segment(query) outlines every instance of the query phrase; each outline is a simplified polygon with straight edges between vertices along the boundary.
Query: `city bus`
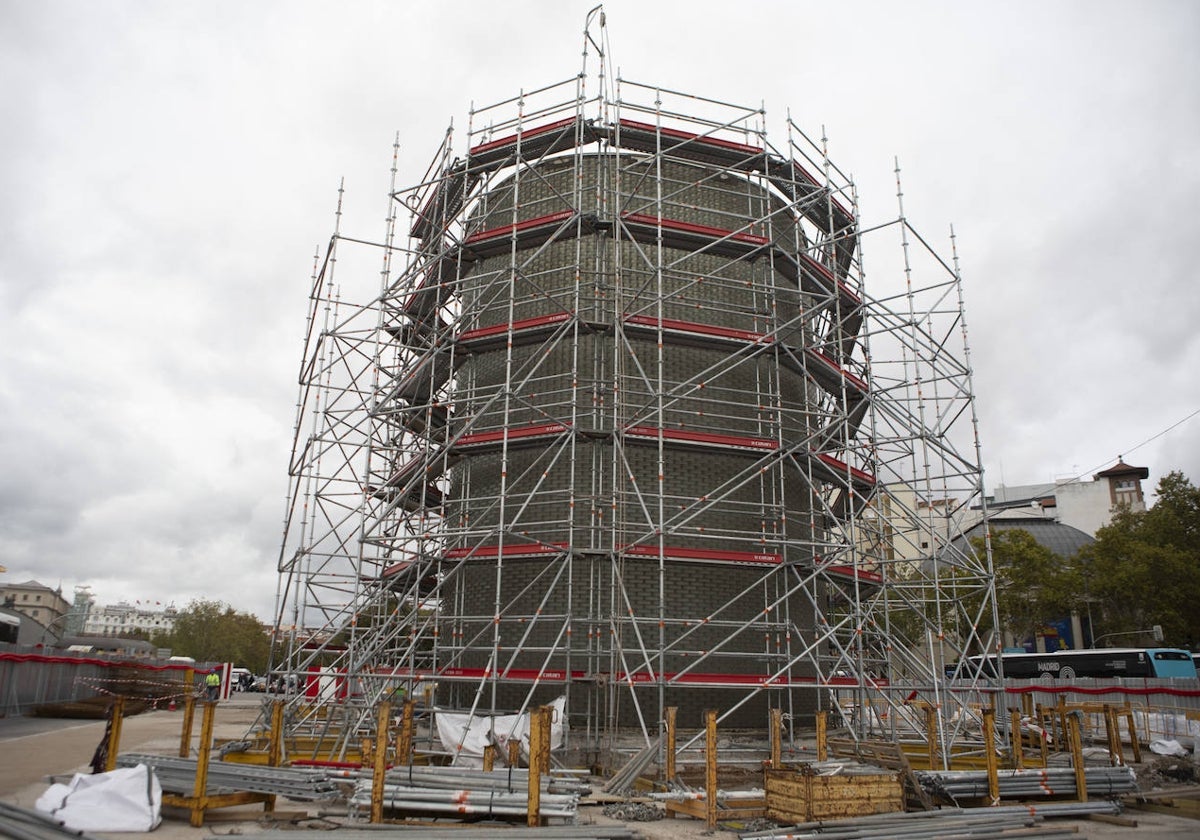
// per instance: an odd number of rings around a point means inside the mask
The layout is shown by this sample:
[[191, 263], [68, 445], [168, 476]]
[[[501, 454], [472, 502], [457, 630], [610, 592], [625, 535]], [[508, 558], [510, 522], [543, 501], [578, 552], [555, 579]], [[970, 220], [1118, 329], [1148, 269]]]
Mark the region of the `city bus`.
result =
[[[1071, 680], [1077, 677], [1100, 678], [1173, 678], [1197, 679], [1197, 669], [1191, 652], [1182, 649], [1160, 648], [1143, 649], [1135, 648], [1115, 648], [1111, 649], [1065, 650], [1044, 653], [1002, 652], [1005, 677], [1013, 679]], [[966, 669], [959, 675], [966, 678], [982, 665], [982, 676], [994, 677], [996, 670], [994, 654], [984, 658], [977, 655], [968, 658]]]

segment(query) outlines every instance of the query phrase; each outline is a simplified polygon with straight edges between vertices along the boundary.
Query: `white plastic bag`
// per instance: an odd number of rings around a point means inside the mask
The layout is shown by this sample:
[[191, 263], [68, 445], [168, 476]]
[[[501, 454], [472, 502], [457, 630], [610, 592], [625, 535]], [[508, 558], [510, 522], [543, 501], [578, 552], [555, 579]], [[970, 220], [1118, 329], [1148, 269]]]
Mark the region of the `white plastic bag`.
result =
[[122, 768], [106, 773], [92, 775], [76, 774], [69, 784], [54, 784], [36, 801], [36, 809], [61, 821], [70, 830], [115, 832], [150, 831], [157, 827], [161, 820], [162, 788], [156, 776], [144, 763], [131, 768]]

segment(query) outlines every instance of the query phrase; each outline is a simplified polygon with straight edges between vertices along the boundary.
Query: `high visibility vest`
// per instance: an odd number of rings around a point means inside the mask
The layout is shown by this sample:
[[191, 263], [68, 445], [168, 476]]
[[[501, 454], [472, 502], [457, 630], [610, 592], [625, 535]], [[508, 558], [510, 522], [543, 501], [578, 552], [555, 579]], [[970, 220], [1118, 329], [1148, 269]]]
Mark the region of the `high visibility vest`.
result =
[[206, 686], [220, 686], [220, 676], [215, 672], [211, 672], [206, 677]]

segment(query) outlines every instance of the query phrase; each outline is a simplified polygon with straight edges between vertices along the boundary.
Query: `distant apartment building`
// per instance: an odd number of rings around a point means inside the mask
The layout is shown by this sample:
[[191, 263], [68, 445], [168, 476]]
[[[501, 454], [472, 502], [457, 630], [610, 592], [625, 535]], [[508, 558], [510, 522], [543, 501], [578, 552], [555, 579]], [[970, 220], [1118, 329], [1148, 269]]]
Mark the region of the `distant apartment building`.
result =
[[23, 614], [48, 629], [62, 631], [58, 626], [72, 605], [63, 597], [61, 589], [53, 589], [32, 579], [20, 583], [0, 583], [0, 604]]
[[1034, 485], [1009, 486], [999, 485], [987, 500], [989, 512], [1022, 508], [1028, 509], [1030, 515], [1053, 520], [1073, 527], [1093, 537], [1100, 528], [1110, 523], [1115, 512], [1123, 507], [1135, 512], [1146, 511], [1142, 482], [1150, 476], [1148, 468], [1130, 466], [1119, 459], [1116, 465], [1094, 475], [1091, 481], [1074, 479]]
[[128, 635], [136, 631], [143, 631], [148, 634], [172, 632], [178, 612], [173, 605], [162, 606], [156, 603], [144, 602], [129, 603], [123, 601], [116, 604], [99, 607], [92, 607], [84, 624], [83, 634], [89, 636], [119, 637]]

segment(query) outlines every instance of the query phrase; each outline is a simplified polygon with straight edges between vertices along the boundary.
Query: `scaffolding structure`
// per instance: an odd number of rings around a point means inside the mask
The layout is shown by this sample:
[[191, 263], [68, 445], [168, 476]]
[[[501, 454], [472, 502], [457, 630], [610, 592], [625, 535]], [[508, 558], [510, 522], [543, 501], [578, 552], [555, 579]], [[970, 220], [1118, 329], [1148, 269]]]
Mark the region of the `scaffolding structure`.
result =
[[[936, 710], [945, 757], [972, 723], [966, 692], [947, 690], [947, 670], [970, 653], [994, 649], [995, 601], [989, 551], [955, 539], [977, 521], [983, 487], [958, 260], [943, 261], [904, 217], [902, 201], [895, 221], [863, 232], [853, 183], [789, 117], [781, 146], [767, 141], [765, 112], [632, 81], [587, 72], [583, 74], [472, 112], [462, 139], [450, 129], [419, 184], [396, 186], [383, 240], [348, 237], [338, 227], [314, 270], [279, 581], [273, 672], [295, 687], [287, 724], [350, 749], [371, 725], [371, 708], [400, 687], [417, 694], [428, 684], [439, 707], [485, 715], [520, 712], [565, 695], [571, 747], [598, 749], [617, 731], [656, 739], [668, 706], [689, 714], [716, 707], [728, 725], [766, 727], [768, 709], [781, 708], [799, 723], [815, 709], [832, 709], [854, 733], [925, 731], [927, 709]], [[339, 279], [351, 254], [380, 260], [381, 292], [371, 300], [341, 301]], [[864, 254], [884, 267], [872, 296], [865, 281]]]

